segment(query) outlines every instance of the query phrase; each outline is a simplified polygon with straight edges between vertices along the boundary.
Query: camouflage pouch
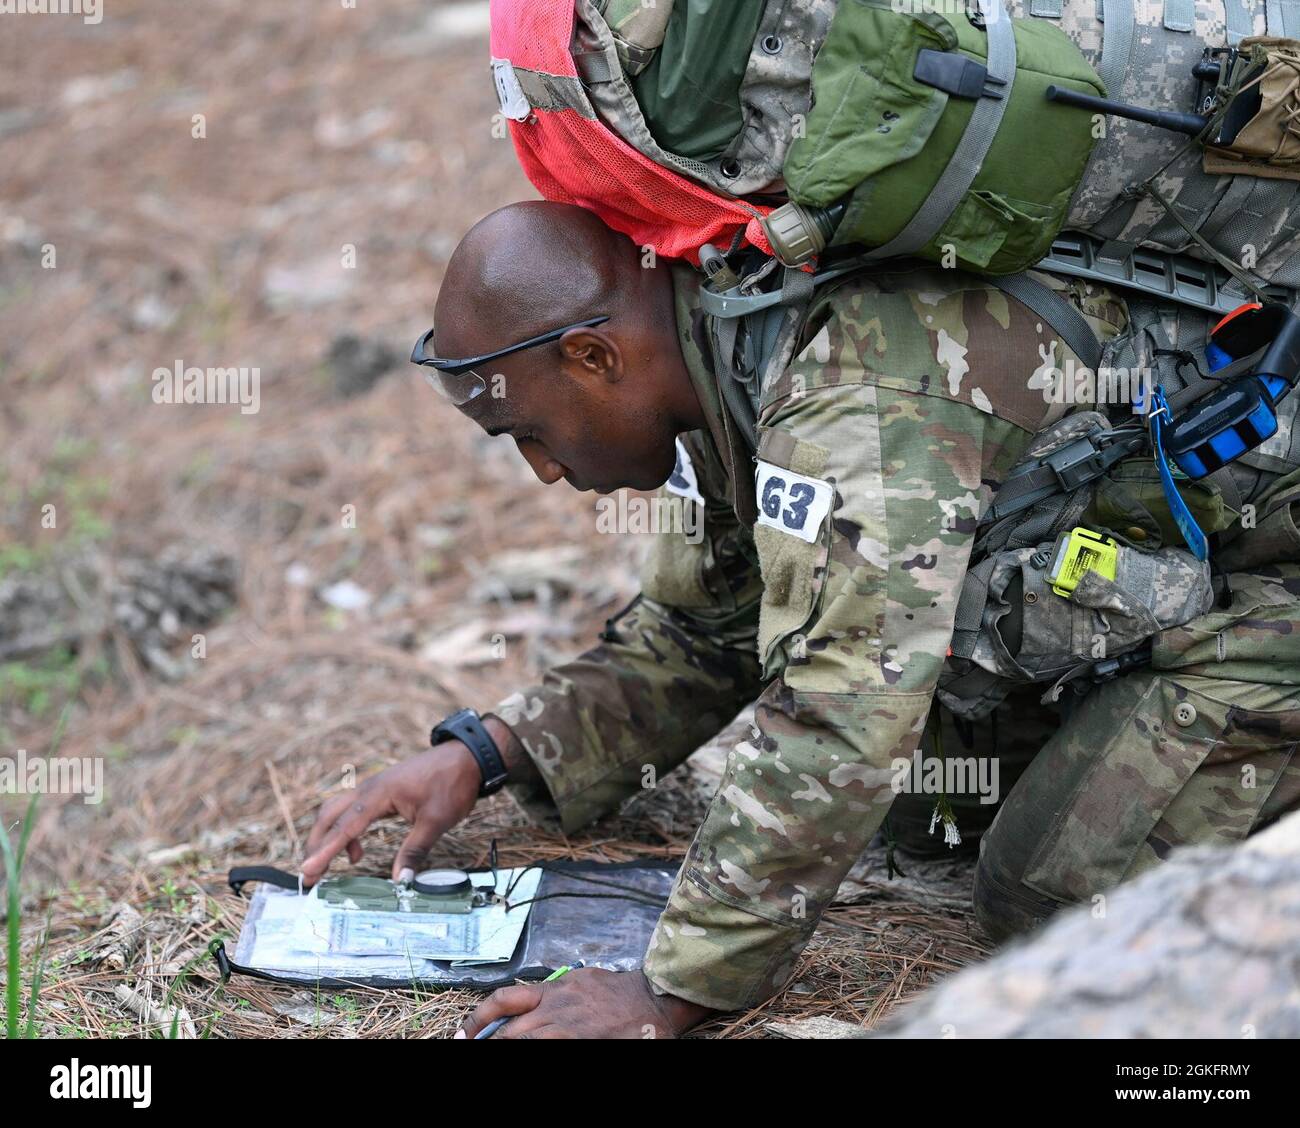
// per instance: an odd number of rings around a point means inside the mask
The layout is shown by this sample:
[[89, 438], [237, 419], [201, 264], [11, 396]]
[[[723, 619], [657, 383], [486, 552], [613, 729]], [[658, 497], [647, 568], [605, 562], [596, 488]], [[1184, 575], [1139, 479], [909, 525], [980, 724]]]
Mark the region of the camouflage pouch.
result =
[[1017, 683], [1054, 681], [1084, 665], [1130, 652], [1163, 629], [1187, 623], [1207, 610], [1213, 598], [1209, 567], [1181, 548], [1165, 548], [1151, 554], [1121, 545], [1118, 549], [1115, 580], [1087, 570], [1067, 599], [1054, 591], [1047, 574], [1057, 545], [1051, 543], [1007, 551], [994, 556], [989, 576], [987, 605], [972, 660], [984, 669]]
[[[1183, 540], [1165, 498], [1158, 470], [1149, 456], [1124, 460], [1097, 482], [1091, 500], [1081, 523], [1089, 528], [1106, 531], [1121, 539], [1150, 551], [1167, 545], [1180, 546]], [[1202, 530], [1208, 535], [1228, 529], [1240, 515], [1224, 501], [1220, 490], [1213, 484], [1182, 479], [1176, 483], [1180, 493]]]
[[1269, 565], [1277, 565], [1300, 560], [1300, 470], [1279, 481], [1255, 518], [1253, 528], [1245, 529], [1216, 555], [1217, 564], [1226, 572], [1245, 572]]
[[1300, 180], [1300, 72], [1300, 40], [1254, 36], [1241, 41], [1237, 55], [1225, 65], [1213, 97], [1218, 107], [1204, 136], [1219, 138], [1217, 144], [1206, 144], [1203, 161], [1206, 174], [1245, 174], [1259, 177]]

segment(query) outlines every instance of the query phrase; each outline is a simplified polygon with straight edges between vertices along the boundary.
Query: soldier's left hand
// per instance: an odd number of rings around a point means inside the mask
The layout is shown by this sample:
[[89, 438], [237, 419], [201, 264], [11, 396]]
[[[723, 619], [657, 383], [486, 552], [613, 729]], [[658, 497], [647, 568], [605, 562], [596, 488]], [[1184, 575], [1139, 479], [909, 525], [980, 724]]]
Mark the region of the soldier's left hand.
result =
[[491, 1036], [495, 1039], [636, 1038], [673, 1038], [691, 1028], [713, 1013], [709, 1009], [676, 997], [656, 995], [642, 972], [613, 972], [593, 968], [575, 970], [552, 982], [512, 986], [497, 990], [475, 1009], [456, 1038], [472, 1038], [489, 1023], [504, 1016], [516, 1016]]

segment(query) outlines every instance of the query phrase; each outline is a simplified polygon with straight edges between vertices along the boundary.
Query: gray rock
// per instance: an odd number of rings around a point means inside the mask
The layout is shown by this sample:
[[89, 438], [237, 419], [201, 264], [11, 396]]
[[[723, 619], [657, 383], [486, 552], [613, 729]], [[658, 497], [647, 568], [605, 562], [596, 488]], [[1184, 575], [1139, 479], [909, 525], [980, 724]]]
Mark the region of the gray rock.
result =
[[1181, 849], [1160, 867], [1106, 894], [1103, 903], [1071, 909], [1034, 935], [1011, 946], [988, 962], [959, 972], [905, 1008], [880, 1034], [893, 1037], [1196, 1038], [1300, 1038], [1300, 815], [1296, 813], [1238, 847]]
[[366, 393], [383, 377], [397, 368], [400, 359], [397, 353], [385, 343], [351, 334], [341, 334], [332, 341], [327, 356], [327, 361], [333, 380], [335, 393], [342, 398], [351, 398]]

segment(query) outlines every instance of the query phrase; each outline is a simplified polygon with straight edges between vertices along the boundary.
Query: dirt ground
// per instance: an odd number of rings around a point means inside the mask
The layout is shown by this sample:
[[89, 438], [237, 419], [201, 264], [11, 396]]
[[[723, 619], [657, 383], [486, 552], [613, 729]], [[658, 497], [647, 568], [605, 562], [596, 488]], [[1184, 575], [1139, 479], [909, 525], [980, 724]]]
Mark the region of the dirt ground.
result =
[[[105, 801], [43, 796], [23, 884], [24, 990], [39, 957], [45, 969], [35, 1026], [46, 1035], [100, 1036], [158, 1032], [146, 1004], [181, 1003], [199, 1036], [448, 1036], [474, 1001], [473, 995], [356, 991], [323, 997], [250, 981], [219, 982], [205, 944], [237, 935], [244, 906], [223, 884], [230, 865], [269, 863], [293, 870], [321, 798], [424, 745], [431, 721], [462, 703], [484, 708], [582, 646], [634, 592], [642, 540], [598, 535], [592, 498], [539, 486], [507, 440], [487, 440], [436, 399], [404, 357], [429, 321], [442, 270], [461, 232], [492, 208], [533, 193], [493, 127], [484, 2], [258, 4], [243, 0], [106, 0], [98, 26], [72, 16], [0, 15], [0, 611], [0, 756], [49, 753], [61, 722], [60, 756], [103, 758]], [[888, 882], [876, 854], [864, 860], [783, 993], [755, 1012], [711, 1024], [704, 1035], [764, 1037], [773, 1020], [827, 1015], [872, 1028], [901, 1000], [985, 950], [965, 905], [970, 869], [955, 862], [909, 868], [909, 880]], [[714, 779], [708, 757], [625, 812], [570, 838], [527, 824], [503, 795], [446, 838], [435, 861], [481, 865], [494, 838], [506, 864], [527, 859], [681, 857]], [[152, 372], [177, 365], [260, 369], [260, 407], [154, 403]], [[400, 827], [377, 833], [360, 868], [386, 873]], [[11, 828], [25, 805], [11, 795], [0, 806]]]

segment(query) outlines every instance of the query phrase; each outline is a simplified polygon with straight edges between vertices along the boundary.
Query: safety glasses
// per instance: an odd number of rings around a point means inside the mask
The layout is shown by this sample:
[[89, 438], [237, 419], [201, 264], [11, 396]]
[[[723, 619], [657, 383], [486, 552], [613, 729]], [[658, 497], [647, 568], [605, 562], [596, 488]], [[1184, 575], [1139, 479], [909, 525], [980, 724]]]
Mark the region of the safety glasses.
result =
[[609, 321], [609, 316], [603, 315], [564, 326], [497, 351], [475, 357], [459, 359], [438, 358], [428, 351], [434, 330], [430, 330], [417, 342], [411, 357], [412, 363], [431, 369], [425, 374], [430, 386], [456, 406], [467, 404], [487, 390], [487, 381], [479, 370], [494, 362], [516, 353], [559, 340], [570, 331], [583, 328], [593, 328]]

